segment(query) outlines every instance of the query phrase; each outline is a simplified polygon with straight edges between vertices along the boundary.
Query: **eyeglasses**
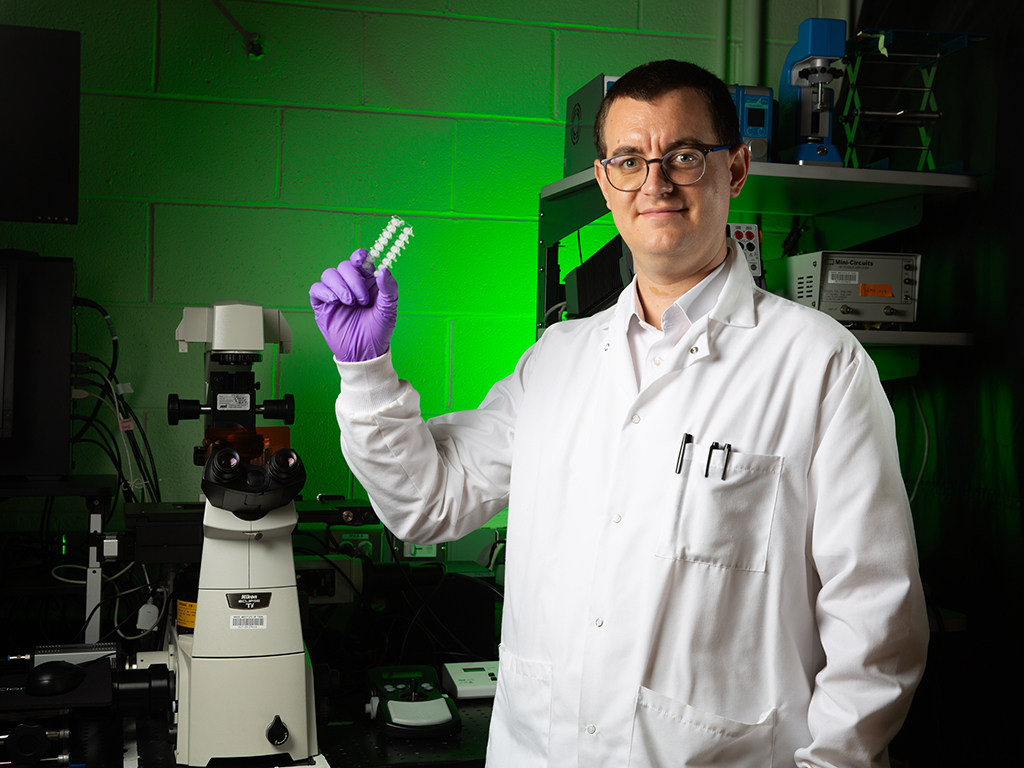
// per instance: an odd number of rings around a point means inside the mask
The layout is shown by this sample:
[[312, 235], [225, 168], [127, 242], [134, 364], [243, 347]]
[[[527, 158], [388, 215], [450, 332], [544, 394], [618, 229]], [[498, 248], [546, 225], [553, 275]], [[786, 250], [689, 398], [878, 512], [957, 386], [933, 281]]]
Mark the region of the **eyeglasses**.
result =
[[647, 180], [651, 164], [660, 164], [664, 175], [672, 183], [679, 186], [691, 185], [700, 181], [706, 170], [706, 158], [709, 153], [731, 148], [730, 144], [710, 147], [681, 147], [673, 150], [660, 159], [647, 159], [639, 155], [631, 154], [618, 155], [598, 161], [604, 168], [609, 183], [616, 189], [627, 192], [639, 190]]

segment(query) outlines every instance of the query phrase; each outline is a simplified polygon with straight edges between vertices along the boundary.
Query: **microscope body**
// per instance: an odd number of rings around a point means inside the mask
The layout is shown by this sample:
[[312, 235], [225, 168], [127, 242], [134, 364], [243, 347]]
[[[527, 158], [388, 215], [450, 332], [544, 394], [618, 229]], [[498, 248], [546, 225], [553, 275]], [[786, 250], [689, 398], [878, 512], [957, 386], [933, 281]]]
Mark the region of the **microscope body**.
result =
[[204, 538], [193, 629], [180, 624], [169, 632], [167, 653], [176, 673], [176, 762], [191, 766], [206, 766], [212, 758], [251, 758], [267, 756], [296, 762], [318, 754], [312, 667], [303, 643], [291, 537], [298, 520], [293, 501], [305, 483], [305, 471], [297, 454], [288, 445], [274, 452], [274, 440], [265, 433], [288, 428], [256, 428], [256, 415], [292, 422], [295, 407], [291, 397], [258, 405], [251, 366], [261, 358], [265, 342], [278, 343], [282, 352], [290, 352], [291, 332], [280, 312], [243, 302], [221, 302], [206, 308], [185, 308], [176, 336], [182, 353], [190, 342], [206, 342], [206, 404], [168, 396], [168, 421], [206, 416], [204, 444], [195, 448], [195, 462], [204, 466], [202, 488], [205, 497]]
[[846, 24], [844, 20], [809, 18], [800, 23], [797, 43], [792, 47], [783, 65], [779, 90], [780, 126], [790, 134], [785, 138], [788, 148], [780, 152], [780, 158], [785, 162], [792, 162], [803, 165], [842, 165], [841, 155], [832, 142], [835, 93], [830, 85], [844, 73], [832, 65], [845, 56], [845, 40]]
[[179, 764], [204, 767], [211, 758], [287, 754], [294, 761], [318, 754], [312, 668], [302, 640], [291, 540], [297, 517], [293, 503], [273, 510], [259, 520], [247, 521], [207, 501], [204, 518], [204, 544], [193, 634], [176, 634], [178, 709], [176, 757]]

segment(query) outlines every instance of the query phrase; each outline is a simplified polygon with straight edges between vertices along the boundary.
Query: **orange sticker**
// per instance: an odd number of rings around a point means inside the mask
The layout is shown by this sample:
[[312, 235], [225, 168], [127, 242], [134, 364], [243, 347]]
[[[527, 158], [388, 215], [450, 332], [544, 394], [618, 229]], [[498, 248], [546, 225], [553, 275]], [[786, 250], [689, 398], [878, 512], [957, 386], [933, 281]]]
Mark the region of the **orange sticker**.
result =
[[181, 599], [177, 600], [177, 625], [194, 630], [196, 618], [197, 603]]
[[892, 297], [893, 295], [891, 284], [862, 284], [860, 286], [860, 297]]

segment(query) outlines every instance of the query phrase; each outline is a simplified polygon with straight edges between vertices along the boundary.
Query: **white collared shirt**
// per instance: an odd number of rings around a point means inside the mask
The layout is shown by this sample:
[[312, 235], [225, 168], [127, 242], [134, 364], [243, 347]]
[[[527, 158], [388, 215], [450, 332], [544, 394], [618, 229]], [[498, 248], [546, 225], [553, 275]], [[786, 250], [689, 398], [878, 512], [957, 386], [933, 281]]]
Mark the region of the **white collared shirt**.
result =
[[725, 282], [725, 260], [719, 266], [699, 283], [681, 296], [663, 312], [661, 319], [661, 331], [646, 321], [642, 305], [639, 300], [637, 282], [635, 278], [630, 288], [633, 302], [632, 312], [628, 315], [626, 333], [634, 369], [638, 391], [647, 387], [668, 369], [662, 365], [667, 355], [679, 342], [695, 321], [707, 314], [717, 301]]

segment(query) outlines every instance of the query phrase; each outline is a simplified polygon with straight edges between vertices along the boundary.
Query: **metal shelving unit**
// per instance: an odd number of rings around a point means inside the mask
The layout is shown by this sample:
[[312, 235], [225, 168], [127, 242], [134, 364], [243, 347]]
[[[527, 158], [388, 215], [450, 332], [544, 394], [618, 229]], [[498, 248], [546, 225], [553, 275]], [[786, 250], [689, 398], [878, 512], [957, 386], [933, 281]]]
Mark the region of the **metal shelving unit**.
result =
[[[977, 177], [973, 175], [753, 162], [743, 192], [731, 202], [731, 212], [739, 218], [746, 214], [783, 215], [814, 218], [820, 238], [817, 246], [824, 250], [841, 250], [919, 224], [925, 196], [969, 193], [977, 189]], [[538, 252], [537, 333], [542, 333], [552, 308], [564, 298], [559, 280], [558, 241], [604, 215], [608, 211], [592, 170], [586, 170], [545, 186], [540, 193]], [[858, 331], [854, 334], [866, 345], [917, 347], [921, 345], [970, 345], [973, 341], [970, 334], [910, 331]]]

